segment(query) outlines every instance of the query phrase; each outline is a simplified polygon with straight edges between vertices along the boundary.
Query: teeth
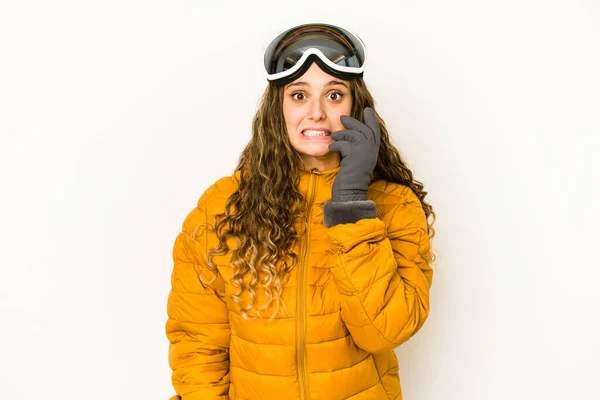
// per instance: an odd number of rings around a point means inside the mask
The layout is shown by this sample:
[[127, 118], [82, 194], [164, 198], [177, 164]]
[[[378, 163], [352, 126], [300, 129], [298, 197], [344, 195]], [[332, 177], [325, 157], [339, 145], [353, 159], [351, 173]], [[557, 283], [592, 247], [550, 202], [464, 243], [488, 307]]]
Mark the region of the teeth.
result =
[[310, 130], [306, 130], [302, 132], [304, 136], [327, 136], [331, 133], [330, 132], [326, 131], [318, 131]]

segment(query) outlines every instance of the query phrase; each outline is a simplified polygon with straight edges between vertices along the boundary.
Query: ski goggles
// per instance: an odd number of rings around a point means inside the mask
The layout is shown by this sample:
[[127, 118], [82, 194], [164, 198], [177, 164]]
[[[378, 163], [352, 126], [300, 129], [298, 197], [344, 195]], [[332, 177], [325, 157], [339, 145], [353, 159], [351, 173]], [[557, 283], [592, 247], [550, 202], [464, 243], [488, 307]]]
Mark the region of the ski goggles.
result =
[[272, 81], [278, 85], [284, 85], [291, 82], [304, 74], [314, 60], [321, 69], [333, 76], [341, 79], [348, 80], [363, 76], [366, 56], [366, 49], [362, 40], [356, 35], [337, 26], [325, 24], [304, 24], [287, 30], [279, 35], [269, 44], [264, 53], [264, 64], [267, 80]]

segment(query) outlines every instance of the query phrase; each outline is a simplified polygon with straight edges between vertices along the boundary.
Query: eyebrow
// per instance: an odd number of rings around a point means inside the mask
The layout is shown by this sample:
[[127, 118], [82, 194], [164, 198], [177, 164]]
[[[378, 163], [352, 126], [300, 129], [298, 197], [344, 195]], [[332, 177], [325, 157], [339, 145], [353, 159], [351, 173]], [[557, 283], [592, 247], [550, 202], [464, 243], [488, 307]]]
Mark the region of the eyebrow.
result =
[[[336, 80], [332, 80], [325, 85], [325, 87], [329, 86], [338, 85], [342, 85], [348, 89], [349, 89], [347, 84], [341, 81]], [[288, 85], [288, 88], [294, 86], [310, 86], [307, 82], [301, 81], [297, 82], [295, 82]]]

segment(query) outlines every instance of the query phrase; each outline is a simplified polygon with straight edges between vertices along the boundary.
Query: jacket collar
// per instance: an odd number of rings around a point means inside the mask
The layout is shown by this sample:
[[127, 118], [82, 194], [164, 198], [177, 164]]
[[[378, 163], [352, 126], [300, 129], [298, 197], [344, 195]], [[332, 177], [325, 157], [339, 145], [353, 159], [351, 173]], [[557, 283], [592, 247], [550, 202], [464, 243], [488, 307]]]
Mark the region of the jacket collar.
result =
[[[310, 195], [313, 191], [313, 201], [323, 204], [324, 203], [331, 200], [331, 191], [335, 180], [340, 170], [340, 166], [325, 170], [319, 172], [316, 168], [311, 170], [300, 170], [300, 179], [299, 190], [306, 198], [310, 200]], [[371, 182], [379, 178], [379, 175], [375, 170], [371, 177]]]
[[[334, 181], [338, 174], [341, 166], [321, 171], [317, 170], [316, 168], [311, 170], [300, 170], [300, 175], [299, 190], [306, 198], [310, 200], [310, 193], [313, 192], [313, 201], [321, 204], [331, 200], [331, 192]], [[375, 171], [371, 178], [371, 182], [379, 178], [379, 174]], [[234, 175], [239, 179], [240, 171], [237, 171]]]

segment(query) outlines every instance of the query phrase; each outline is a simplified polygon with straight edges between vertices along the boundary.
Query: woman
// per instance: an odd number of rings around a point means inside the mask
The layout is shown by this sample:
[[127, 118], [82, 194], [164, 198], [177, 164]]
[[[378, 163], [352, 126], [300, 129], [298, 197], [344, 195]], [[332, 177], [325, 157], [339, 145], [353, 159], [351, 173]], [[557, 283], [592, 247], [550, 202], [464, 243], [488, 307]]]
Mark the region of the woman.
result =
[[364, 44], [357, 36], [341, 28], [322, 24], [296, 26], [277, 37], [265, 52], [265, 65], [269, 82], [253, 122], [253, 136], [241, 156], [234, 175], [220, 179], [205, 191], [185, 220], [173, 248], [174, 265], [166, 329], [170, 344], [169, 361], [173, 370], [172, 381], [179, 400], [222, 399], [402, 399], [395, 348], [413, 336], [423, 325], [429, 313], [429, 290], [432, 279], [430, 239], [435, 235], [427, 217], [436, 215], [424, 199], [426, 194], [390, 141], [384, 122], [373, 109], [374, 101], [362, 79], [365, 55]]

